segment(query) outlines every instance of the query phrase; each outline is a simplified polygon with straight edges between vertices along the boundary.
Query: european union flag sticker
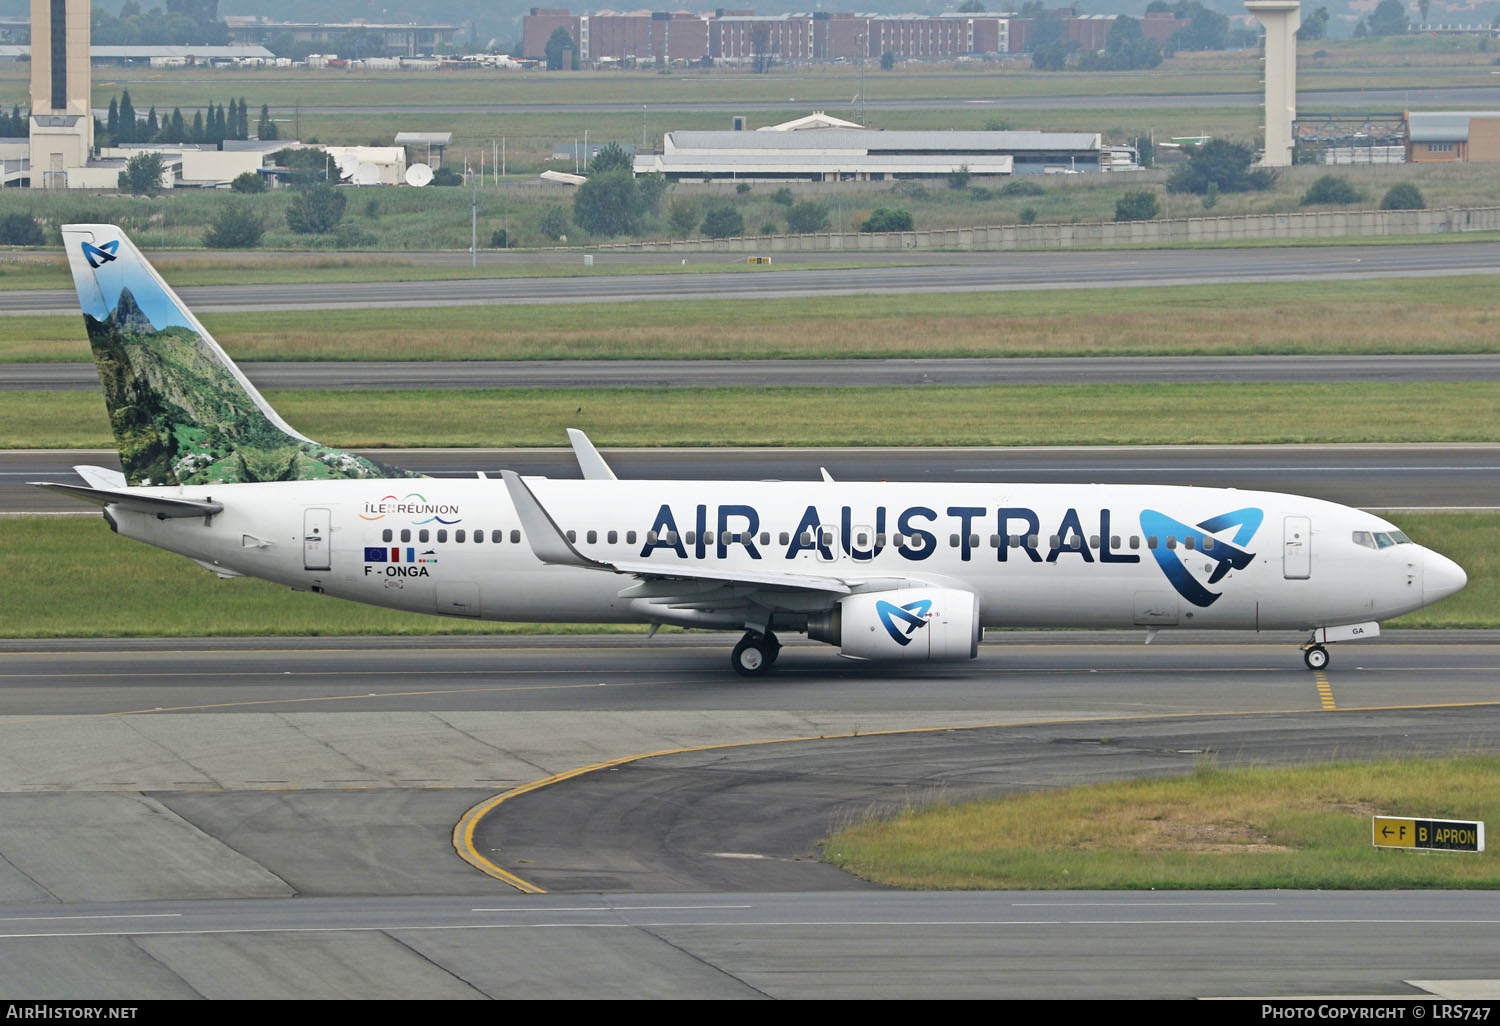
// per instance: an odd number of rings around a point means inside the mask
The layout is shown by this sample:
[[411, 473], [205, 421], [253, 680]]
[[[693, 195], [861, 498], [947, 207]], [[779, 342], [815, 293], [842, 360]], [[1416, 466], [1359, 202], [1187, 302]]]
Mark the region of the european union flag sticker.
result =
[[364, 562], [386, 562], [388, 551], [385, 547], [365, 547], [364, 552]]

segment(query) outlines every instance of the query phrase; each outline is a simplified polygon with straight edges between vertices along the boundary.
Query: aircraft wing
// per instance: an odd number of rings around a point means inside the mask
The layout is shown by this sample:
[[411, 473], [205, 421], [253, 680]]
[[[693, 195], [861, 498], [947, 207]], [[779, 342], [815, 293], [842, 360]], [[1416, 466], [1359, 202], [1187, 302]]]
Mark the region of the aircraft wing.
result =
[[848, 595], [854, 590], [848, 582], [831, 576], [692, 566], [673, 566], [640, 562], [619, 562], [594, 559], [582, 553], [573, 545], [530, 489], [515, 472], [506, 470], [502, 475], [534, 554], [544, 563], [628, 574], [648, 579], [704, 582], [797, 592], [815, 592], [830, 595]]

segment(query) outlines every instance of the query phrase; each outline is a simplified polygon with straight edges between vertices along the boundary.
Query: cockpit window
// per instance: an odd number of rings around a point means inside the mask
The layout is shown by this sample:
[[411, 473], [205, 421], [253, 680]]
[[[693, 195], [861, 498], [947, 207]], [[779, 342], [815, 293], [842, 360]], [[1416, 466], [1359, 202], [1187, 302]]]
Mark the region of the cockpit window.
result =
[[1411, 544], [1411, 540], [1403, 532], [1397, 531], [1390, 532], [1392, 538], [1399, 544]]
[[1376, 532], [1374, 536], [1377, 544], [1382, 549], [1388, 547], [1394, 546], [1396, 543], [1389, 533], [1380, 532]]
[[1370, 532], [1360, 531], [1355, 531], [1352, 535], [1352, 539], [1355, 544], [1368, 548], [1373, 549], [1377, 548], [1374, 538]]

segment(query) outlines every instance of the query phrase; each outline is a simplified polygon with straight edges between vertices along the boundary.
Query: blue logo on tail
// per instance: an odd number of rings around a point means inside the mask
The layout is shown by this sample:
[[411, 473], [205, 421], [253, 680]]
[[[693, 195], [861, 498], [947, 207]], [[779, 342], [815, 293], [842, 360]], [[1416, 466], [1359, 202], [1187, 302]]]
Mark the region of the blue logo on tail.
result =
[[120, 244], [118, 238], [101, 247], [97, 247], [86, 241], [82, 242], [82, 250], [91, 268], [97, 269], [104, 264], [117, 259], [116, 253]]
[[[925, 625], [933, 600], [928, 599], [911, 602], [901, 607], [884, 600], [877, 601], [876, 609], [883, 625], [895, 642], [902, 646], [908, 645], [914, 632]], [[896, 623], [897, 619], [907, 626], [903, 634]]]
[[[1222, 593], [1210, 591], [1191, 574], [1181, 560], [1184, 549], [1215, 563], [1208, 577], [1208, 584], [1216, 584], [1232, 570], [1245, 569], [1256, 556], [1243, 548], [1251, 540], [1263, 521], [1263, 511], [1257, 508], [1245, 508], [1220, 515], [1191, 526], [1153, 510], [1143, 510], [1140, 519], [1143, 532], [1149, 536], [1159, 536], [1159, 543], [1151, 551], [1161, 569], [1181, 596], [1198, 607], [1209, 607]], [[1210, 536], [1231, 527], [1237, 528], [1231, 542]], [[1172, 551], [1166, 547], [1164, 537], [1175, 537], [1184, 548]]]

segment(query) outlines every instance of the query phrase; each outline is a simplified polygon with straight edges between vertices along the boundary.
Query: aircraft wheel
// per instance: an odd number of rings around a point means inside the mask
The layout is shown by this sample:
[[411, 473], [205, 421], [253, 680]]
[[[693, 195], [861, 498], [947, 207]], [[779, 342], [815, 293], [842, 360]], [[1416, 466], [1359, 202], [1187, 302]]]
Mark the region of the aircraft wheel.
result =
[[766, 636], [748, 632], [733, 649], [731, 660], [734, 669], [740, 676], [759, 676], [765, 674], [774, 662], [778, 647], [773, 638], [768, 642]]
[[1330, 661], [1330, 656], [1326, 648], [1320, 645], [1313, 645], [1304, 649], [1304, 660], [1309, 670], [1316, 671], [1326, 668]]

